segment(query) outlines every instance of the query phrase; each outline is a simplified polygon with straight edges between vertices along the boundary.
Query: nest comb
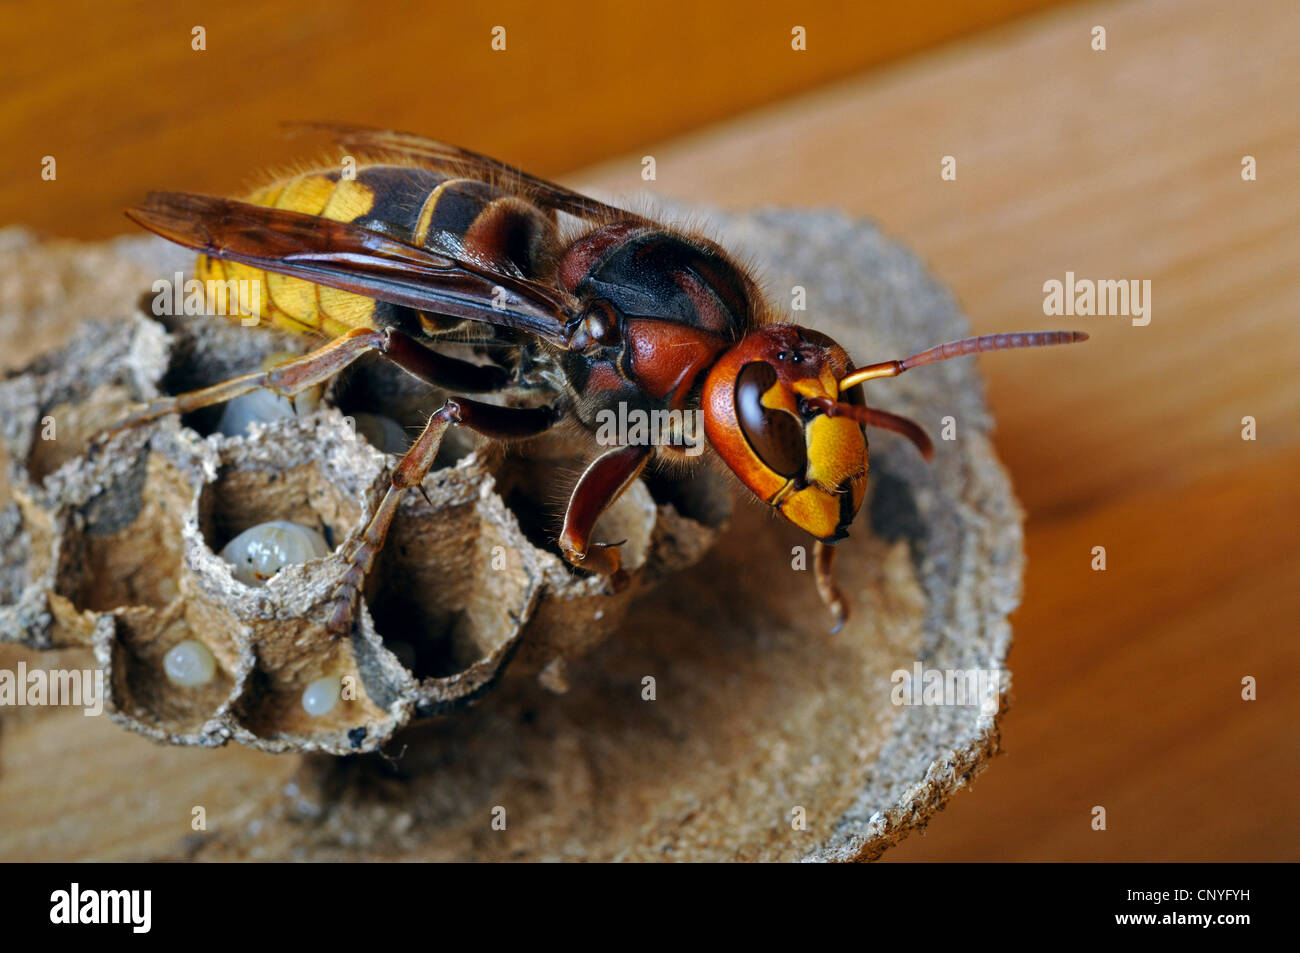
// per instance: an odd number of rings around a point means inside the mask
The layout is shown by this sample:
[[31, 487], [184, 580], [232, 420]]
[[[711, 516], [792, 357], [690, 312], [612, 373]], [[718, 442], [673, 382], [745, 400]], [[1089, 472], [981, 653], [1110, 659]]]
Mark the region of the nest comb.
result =
[[[576, 469], [582, 462], [543, 444], [531, 460], [497, 452], [461, 434], [420, 492], [409, 491], [367, 589], [352, 638], [332, 640], [321, 625], [347, 564], [343, 554], [360, 535], [386, 487], [390, 459], [370, 445], [339, 407], [328, 405], [306, 416], [254, 425], [243, 437], [214, 433], [212, 414], [167, 419], [122, 434], [89, 452], [91, 438], [135, 400], [192, 389], [258, 367], [268, 355], [300, 344], [273, 332], [241, 328], [211, 319], [166, 318], [167, 326], [138, 313], [117, 321], [90, 325], [69, 345], [0, 384], [7, 494], [0, 530], [0, 630], [6, 638], [41, 648], [89, 645], [104, 672], [112, 717], [161, 742], [210, 746], [233, 740], [264, 750], [347, 754], [375, 750], [406, 722], [458, 709], [491, 689], [505, 670], [538, 674], [546, 687], [563, 691], [568, 662], [598, 645], [617, 628], [638, 591], [699, 558], [727, 516], [727, 493], [716, 479], [681, 487], [657, 480], [658, 501], [641, 480], [602, 518], [601, 540], [622, 541], [633, 585], [613, 594], [602, 579], [569, 570], [550, 541], [554, 488], [538, 482]], [[260, 586], [244, 585], [218, 553], [237, 533], [275, 519], [320, 529], [332, 549], [328, 556], [282, 570]], [[190, 640], [207, 648], [217, 663], [215, 677], [202, 686], [175, 685], [163, 671], [167, 651]], [[387, 393], [397, 407], [418, 389], [374, 361], [346, 389]], [[349, 691], [327, 714], [310, 715], [301, 702], [305, 688], [322, 677], [338, 677]]]
[[[530, 676], [556, 658], [554, 638], [578, 637], [555, 619], [605, 621], [617, 603], [549, 558], [525, 496], [528, 469], [462, 457], [435, 473], [470, 514], [480, 507], [515, 515], [541, 562], [499, 580], [502, 602], [527, 603], [530, 578], [538, 590], [512, 662], [479, 704], [405, 728], [396, 765], [375, 754], [343, 759], [307, 754], [288, 789], [279, 774], [212, 750], [243, 790], [259, 790], [271, 807], [254, 809], [255, 822], [218, 825], [198, 842], [128, 856], [217, 859], [516, 859], [869, 860], [920, 826], [984, 769], [999, 747], [999, 721], [1010, 691], [1004, 667], [1023, 566], [1021, 515], [989, 437], [991, 426], [974, 362], [957, 360], [882, 384], [880, 404], [938, 431], [945, 416], [956, 419], [958, 440], [939, 443], [935, 463], [927, 467], [900, 437], [872, 433], [870, 496], [839, 556], [836, 572], [854, 611], [843, 631], [830, 637], [809, 573], [792, 567], [791, 552], [808, 539], [752, 506], [741, 506], [710, 548], [720, 513], [711, 484], [656, 487], [643, 504], [658, 511], [640, 589], [614, 637], [571, 666], [568, 694], [548, 696]], [[870, 224], [832, 212], [768, 211], [711, 217], [725, 245], [759, 265], [772, 299], [785, 303], [796, 285], [807, 290], [808, 310], [793, 317], [838, 339], [859, 363], [893, 357], [969, 333], [952, 299], [915, 258]], [[59, 591], [75, 611], [80, 576], [55, 562], [83, 535], [71, 508], [47, 509], [65, 474], [92, 466], [51, 447], [35, 449], [33, 415], [54, 401], [59, 361], [47, 360], [2, 384], [9, 491], [0, 487], [0, 633], [42, 647], [62, 636], [49, 593]], [[164, 244], [135, 239], [96, 246], [0, 248], [0, 343], [42, 326], [36, 315], [76, 318], [129, 314], [142, 287], [188, 262]], [[219, 368], [234, 342], [160, 331], [147, 322], [119, 338], [117, 366], [147, 369], [112, 386], [135, 387], [163, 366]], [[1003, 670], [992, 706], [895, 706], [891, 675], [918, 664], [928, 669]], [[260, 437], [229, 444], [166, 422], [148, 437], [161, 466], [217, 466], [261, 448], [266, 457], [293, 451]], [[327, 411], [284, 430], [316, 440], [312, 466], [355, 459], [351, 485], [364, 486], [382, 463]], [[211, 561], [223, 502], [206, 471], [181, 513], [181, 562], [203, 553], [186, 585], [194, 585]], [[129, 633], [84, 606], [73, 615], [114, 677], [115, 701], [131, 703]], [[254, 661], [245, 681], [217, 722], [241, 731], [266, 689]], [[120, 830], [156, 828], [154, 815], [94, 804], [80, 809]], [[338, 731], [324, 744], [287, 732], [274, 743], [289, 749], [352, 750]], [[313, 496], [309, 488], [301, 505], [364, 510], [372, 497]], [[357, 659], [379, 655], [369, 634], [387, 635], [368, 618], [361, 647], [339, 646]], [[39, 831], [16, 846], [19, 856], [52, 856]], [[492, 805], [509, 808], [508, 830], [488, 830]], [[692, 566], [652, 589], [655, 567]], [[92, 366], [99, 341], [63, 357]], [[163, 352], [193, 339], [192, 357]], [[648, 702], [642, 685], [652, 675], [659, 692]], [[795, 807], [807, 812], [802, 830], [790, 824]], [[558, 595], [577, 586], [572, 612]]]

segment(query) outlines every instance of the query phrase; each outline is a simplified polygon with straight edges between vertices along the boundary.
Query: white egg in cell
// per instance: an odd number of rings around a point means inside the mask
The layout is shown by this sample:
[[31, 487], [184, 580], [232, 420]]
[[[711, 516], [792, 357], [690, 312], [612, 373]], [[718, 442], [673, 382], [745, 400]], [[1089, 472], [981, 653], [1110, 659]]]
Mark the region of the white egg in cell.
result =
[[216, 668], [215, 660], [210, 650], [203, 643], [193, 640], [188, 640], [178, 644], [168, 651], [164, 657], [164, 670], [168, 679], [175, 684], [186, 687], [196, 687], [209, 683], [214, 676]]
[[267, 423], [296, 416], [293, 404], [286, 398], [270, 390], [260, 389], [234, 398], [225, 404], [217, 429], [222, 435], [237, 436], [243, 435], [251, 423]]
[[222, 435], [239, 436], [244, 434], [252, 423], [267, 423], [309, 414], [320, 406], [320, 395], [317, 389], [310, 389], [294, 396], [292, 400], [264, 387], [232, 399], [225, 404], [217, 429]]
[[222, 549], [219, 556], [232, 565], [235, 578], [247, 585], [261, 585], [287, 565], [300, 564], [328, 555], [330, 549], [324, 537], [317, 531], [288, 521], [276, 520], [255, 526], [239, 534]]
[[301, 703], [303, 708], [309, 715], [316, 716], [324, 715], [333, 709], [339, 700], [341, 691], [341, 678], [337, 675], [330, 675], [315, 680], [307, 685], [302, 695]]

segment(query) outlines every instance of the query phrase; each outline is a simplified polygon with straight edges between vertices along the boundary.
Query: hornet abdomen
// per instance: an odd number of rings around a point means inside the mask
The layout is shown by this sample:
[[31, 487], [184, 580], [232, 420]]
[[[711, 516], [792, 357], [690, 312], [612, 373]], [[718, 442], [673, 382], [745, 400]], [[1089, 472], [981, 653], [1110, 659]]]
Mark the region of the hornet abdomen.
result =
[[[244, 199], [251, 203], [356, 224], [398, 239], [530, 279], [546, 279], [553, 273], [554, 220], [535, 206], [482, 180], [451, 176], [418, 167], [360, 163], [353, 177], [345, 177], [337, 170], [318, 170], [301, 173], [269, 184]], [[233, 293], [241, 286], [227, 284], [225, 316], [238, 321], [251, 315], [289, 332], [337, 336], [353, 329], [410, 323], [398, 317], [405, 309], [363, 296], [201, 254], [194, 275], [203, 282], [246, 282], [242, 288], [257, 287], [256, 295]], [[462, 322], [440, 316], [417, 314], [419, 329], [434, 337], [456, 331]]]

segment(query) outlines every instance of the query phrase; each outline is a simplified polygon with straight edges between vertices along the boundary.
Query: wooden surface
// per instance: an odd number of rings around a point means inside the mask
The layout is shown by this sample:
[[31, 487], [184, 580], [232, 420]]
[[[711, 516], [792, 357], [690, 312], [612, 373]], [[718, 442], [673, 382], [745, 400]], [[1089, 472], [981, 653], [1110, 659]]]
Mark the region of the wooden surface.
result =
[[[22, 222], [53, 236], [104, 237], [124, 230], [121, 209], [153, 188], [179, 188], [213, 194], [244, 192], [266, 169], [313, 158], [276, 131], [285, 119], [335, 119], [418, 131], [505, 158], [538, 174], [554, 174], [650, 145], [679, 133], [1045, 6], [1058, 0], [960, 0], [931, 7], [878, 0], [791, 5], [773, 0], [749, 0], [742, 5], [673, 0], [645, 4], [496, 0], [491, 5], [393, 0], [241, 0], [114, 3], [111, 12], [90, 0], [7, 0], [0, 39], [0, 128], [0, 223]], [[47, 183], [38, 176], [43, 155], [56, 158], [58, 179]], [[792, 51], [792, 28], [805, 27], [805, 51]], [[192, 50], [193, 27], [204, 27], [206, 50]], [[504, 27], [505, 51], [492, 49], [493, 28]]]
[[[1300, 8], [1286, 0], [1227, 6], [1207, 0], [1140, 2], [1063, 7], [661, 146], [644, 149], [570, 180], [630, 194], [640, 186], [641, 155], [655, 154], [662, 195], [735, 207], [763, 204], [834, 205], [871, 217], [916, 249], [963, 303], [977, 331], [1080, 326], [1094, 335], [1084, 349], [983, 358], [1000, 446], [1027, 511], [1029, 568], [1012, 657], [1016, 701], [1004, 723], [1006, 755], [929, 827], [887, 856], [891, 860], [1298, 859], [1295, 635], [1300, 609], [1300, 549], [1296, 544], [1300, 426], [1296, 316], [1300, 250], [1300, 113]], [[213, 753], [159, 749], [97, 720], [54, 711], [34, 717], [0, 714], [0, 815], [41, 830], [42, 856], [131, 856], [176, 842], [155, 827], [113, 825], [129, 804], [205, 775], [236, 821], [278, 797], [291, 765], [235, 748]], [[1153, 322], [1136, 328], [1120, 317], [1044, 318], [1042, 284], [1070, 270], [1082, 277], [1151, 279]], [[957, 157], [957, 181], [939, 181], [940, 156]], [[1089, 50], [1092, 25], [1108, 28], [1108, 51]], [[1241, 181], [1241, 156], [1257, 157], [1259, 180]], [[1239, 439], [1244, 414], [1258, 418], [1259, 440]], [[1259, 701], [1239, 699], [1245, 675], [1259, 679]], [[1106, 546], [1108, 571], [1090, 571], [1091, 549]], [[1108, 830], [1090, 829], [1096, 804], [1108, 810]]]

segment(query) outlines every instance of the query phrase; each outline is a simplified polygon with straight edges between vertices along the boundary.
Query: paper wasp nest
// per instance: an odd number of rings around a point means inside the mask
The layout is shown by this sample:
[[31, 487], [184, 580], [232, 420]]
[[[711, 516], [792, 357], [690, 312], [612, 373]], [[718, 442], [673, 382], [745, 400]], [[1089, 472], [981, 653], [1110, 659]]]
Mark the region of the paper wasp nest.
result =
[[[331, 644], [304, 622], [335, 581], [340, 545], [373, 507], [385, 461], [330, 408], [243, 439], [205, 437], [212, 420], [163, 421], [84, 458], [83, 442], [127, 396], [214, 380], [253, 367], [273, 344], [237, 328], [193, 329], [129, 317], [152, 280], [189, 266], [189, 257], [148, 239], [53, 249], [21, 242], [0, 254], [0, 345], [25, 340], [53, 321], [98, 317], [105, 323], [73, 332], [69, 348], [0, 383], [0, 636], [35, 646], [89, 644], [110, 678], [118, 719], [161, 740], [216, 745], [228, 738], [272, 750], [347, 752], [374, 750], [403, 723], [416, 720], [379, 753], [348, 759], [308, 754], [297, 769], [227, 749], [208, 752], [244, 806], [197, 838], [178, 830], [174, 848], [114, 852], [113, 859], [870, 859], [925, 822], [999, 750], [998, 716], [1010, 690], [1004, 667], [1023, 560], [1019, 509], [989, 441], [991, 425], [973, 360], [952, 361], [870, 386], [881, 407], [916, 418], [934, 436], [952, 416], [957, 440], [939, 440], [932, 466], [896, 435], [872, 432], [870, 496], [840, 552], [836, 571], [854, 614], [834, 637], [807, 570], [808, 538], [750, 505], [737, 505], [725, 533], [726, 497], [708, 480], [635, 489], [613, 528], [644, 560], [640, 583], [624, 596], [599, 595], [599, 583], [568, 573], [545, 539], [562, 461], [451, 452], [427, 484], [434, 507], [408, 492], [355, 639]], [[898, 357], [969, 332], [953, 301], [914, 257], [867, 224], [830, 211], [711, 216], [725, 244], [758, 265], [773, 301], [787, 309], [794, 287], [805, 289], [808, 309], [792, 316], [838, 339], [859, 363]], [[335, 552], [254, 590], [238, 585], [216, 553], [237, 531], [269, 518], [320, 524]], [[977, 705], [896, 704], [896, 674], [916, 668], [1001, 673]], [[217, 657], [218, 677], [199, 691], [174, 688], [160, 671], [166, 650], [196, 637]], [[157, 819], [123, 797], [76, 801], [84, 823], [157, 833]], [[358, 701], [312, 719], [299, 702], [313, 678], [354, 673], [363, 689]], [[37, 831], [0, 838], [0, 857], [98, 857]], [[185, 807], [217, 795], [186, 775], [184, 751], [155, 751]], [[396, 645], [405, 620], [420, 618], [433, 635], [422, 651]], [[138, 740], [117, 732], [116, 759], [140, 757]], [[327, 396], [346, 413], [361, 409], [346, 387]], [[568, 694], [541, 691], [534, 673], [560, 688], [569, 657]], [[118, 795], [131, 790], [131, 777], [114, 763]], [[486, 569], [498, 544], [508, 556], [503, 570]], [[435, 718], [417, 720], [477, 697], [478, 704]], [[45, 417], [56, 422], [57, 440], [41, 440]]]
[[[321, 408], [305, 415], [253, 426], [242, 437], [213, 432], [220, 409], [140, 427], [88, 452], [89, 441], [133, 400], [193, 389], [260, 367], [263, 359], [295, 343], [278, 334], [203, 318], [155, 318], [137, 313], [86, 327], [71, 344], [0, 384], [6, 498], [0, 524], [0, 633], [34, 647], [91, 646], [106, 678], [113, 717], [158, 741], [209, 746], [232, 740], [266, 750], [353, 753], [375, 750], [402, 724], [462, 707], [489, 691], [505, 671], [538, 675], [545, 686], [563, 692], [567, 662], [597, 646], [618, 627], [637, 592], [700, 557], [728, 515], [728, 496], [715, 477], [682, 488], [659, 481], [660, 502], [641, 480], [605, 515], [598, 535], [622, 547], [634, 584], [615, 595], [595, 576], [570, 572], [551, 543], [553, 506], [568, 477], [582, 461], [534, 441], [527, 460], [454, 433], [424, 491], [409, 491], [369, 583], [352, 639], [331, 640], [322, 626], [345, 567], [347, 544], [360, 534], [387, 486], [386, 458], [357, 431], [351, 403], [375, 394], [390, 414], [428, 399], [428, 389], [375, 361], [342, 382]], [[261, 585], [245, 585], [219, 553], [239, 532], [278, 519], [320, 531], [329, 555], [285, 568]], [[168, 651], [194, 641], [213, 656], [216, 671], [202, 686], [178, 684], [164, 672]], [[344, 699], [323, 714], [309, 714], [302, 697], [309, 686], [321, 679], [339, 679]]]

